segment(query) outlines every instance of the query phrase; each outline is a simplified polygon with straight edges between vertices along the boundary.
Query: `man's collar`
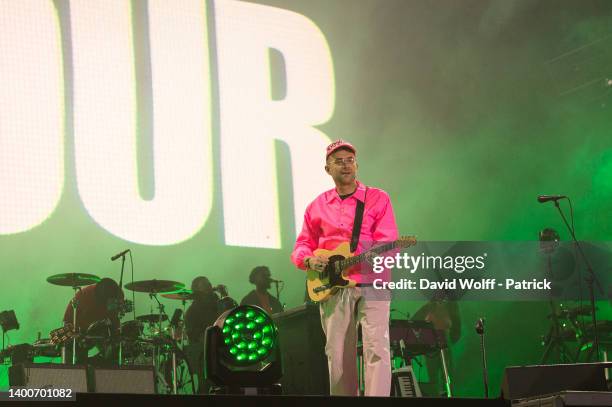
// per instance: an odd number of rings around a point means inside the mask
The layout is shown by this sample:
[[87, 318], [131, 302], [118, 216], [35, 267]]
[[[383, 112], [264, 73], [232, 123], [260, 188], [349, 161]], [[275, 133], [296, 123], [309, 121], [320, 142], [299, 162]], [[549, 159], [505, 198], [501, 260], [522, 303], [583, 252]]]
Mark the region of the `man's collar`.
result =
[[[355, 191], [352, 196], [359, 200], [363, 202], [365, 202], [365, 196], [366, 186], [358, 181], [356, 181], [357, 185], [357, 189]], [[340, 199], [337, 191], [334, 187], [334, 189], [329, 190], [326, 195], [326, 199], [327, 203], [331, 203], [335, 198]]]

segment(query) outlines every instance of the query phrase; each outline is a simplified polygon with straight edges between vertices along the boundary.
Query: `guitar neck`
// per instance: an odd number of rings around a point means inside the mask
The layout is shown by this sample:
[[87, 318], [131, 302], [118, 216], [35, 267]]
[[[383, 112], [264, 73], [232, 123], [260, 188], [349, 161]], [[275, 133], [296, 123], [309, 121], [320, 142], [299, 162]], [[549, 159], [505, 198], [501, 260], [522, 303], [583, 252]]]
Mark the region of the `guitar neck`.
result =
[[374, 254], [379, 254], [390, 250], [397, 247], [399, 240], [381, 245], [369, 250], [369, 251], [362, 253], [359, 255], [348, 258], [342, 261], [342, 269], [348, 268], [360, 263], [365, 260], [367, 255]]

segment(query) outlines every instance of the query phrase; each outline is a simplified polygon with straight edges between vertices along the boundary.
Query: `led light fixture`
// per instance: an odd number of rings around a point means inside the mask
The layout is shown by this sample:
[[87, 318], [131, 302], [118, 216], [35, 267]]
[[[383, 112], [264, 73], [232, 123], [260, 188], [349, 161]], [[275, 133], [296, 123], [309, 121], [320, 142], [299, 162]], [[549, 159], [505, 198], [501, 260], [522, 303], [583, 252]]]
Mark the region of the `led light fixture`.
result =
[[249, 305], [243, 305], [224, 312], [213, 325], [206, 330], [205, 350], [206, 354], [206, 377], [219, 386], [242, 387], [262, 387], [275, 385], [282, 375], [280, 352], [278, 344], [278, 331], [271, 317], [260, 307]]

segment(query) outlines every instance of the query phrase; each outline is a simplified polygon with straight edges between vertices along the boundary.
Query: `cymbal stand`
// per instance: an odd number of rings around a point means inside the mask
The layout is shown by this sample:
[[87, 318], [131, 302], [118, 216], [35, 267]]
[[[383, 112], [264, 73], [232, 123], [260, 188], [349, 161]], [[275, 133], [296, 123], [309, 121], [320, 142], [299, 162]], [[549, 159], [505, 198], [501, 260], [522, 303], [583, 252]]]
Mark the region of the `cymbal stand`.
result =
[[184, 299], [182, 300], [183, 312], [182, 317], [181, 336], [181, 349], [184, 349], [185, 335], [185, 321], [184, 323], [186, 312], [186, 299]]
[[[555, 200], [554, 203], [567, 228], [571, 235], [573, 241], [586, 267], [588, 273], [586, 280], [588, 288], [591, 310], [591, 320], [593, 327], [593, 332], [596, 361], [600, 360], [599, 338], [597, 324], [594, 287], [596, 283], [600, 293], [603, 294], [603, 290], [601, 284], [597, 278], [591, 265], [579, 242], [576, 237], [573, 225], [573, 211], [572, 214], [572, 225], [571, 227], [559, 205], [558, 200]], [[571, 200], [567, 198], [570, 204], [570, 210], [571, 208]]]
[[175, 341], [174, 343], [175, 328], [171, 326], [171, 331], [173, 343], [172, 350], [172, 367], [173, 375], [172, 382], [173, 390], [173, 394], [177, 395], [177, 369], [176, 356]]
[[451, 379], [448, 371], [448, 367], [446, 359], [445, 350], [444, 348], [440, 348], [440, 354], [445, 382], [445, 386], [447, 397], [450, 398], [452, 397], [451, 383]]
[[[540, 363], [543, 364], [548, 362], [551, 353], [555, 347], [558, 352], [558, 363], [572, 363], [575, 361], [570, 358], [570, 353], [561, 334], [559, 318], [555, 301], [551, 298], [549, 302], [551, 314], [551, 325], [547, 334], [543, 341], [545, 348]], [[547, 267], [548, 275], [552, 280], [552, 250], [547, 250]]]
[[[154, 340], [153, 353], [153, 362], [154, 370], [158, 373], [158, 377], [164, 378], [162, 373], [158, 370], [161, 368], [162, 360], [161, 361], [162, 351], [161, 346], [158, 342]], [[163, 315], [166, 315], [164, 306], [157, 297], [157, 292], [149, 292], [149, 297], [157, 302], [158, 314], [159, 315], [158, 322], [158, 331], [159, 339], [161, 342]], [[163, 380], [166, 385], [165, 380]]]
[[77, 324], [78, 301], [76, 298], [77, 293], [81, 288], [77, 286], [73, 286], [74, 294], [73, 300], [72, 298], [71, 303], [73, 310], [73, 326], [74, 334], [72, 340], [73, 344], [72, 355], [72, 365], [76, 365], [76, 349], [77, 335], [78, 331]]

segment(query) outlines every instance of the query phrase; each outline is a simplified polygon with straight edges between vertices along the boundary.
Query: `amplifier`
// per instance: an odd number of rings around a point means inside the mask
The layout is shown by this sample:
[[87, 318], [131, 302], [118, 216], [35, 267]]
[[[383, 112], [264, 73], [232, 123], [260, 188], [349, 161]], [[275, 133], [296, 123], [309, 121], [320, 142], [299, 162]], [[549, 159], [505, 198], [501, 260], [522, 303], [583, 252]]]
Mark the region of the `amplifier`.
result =
[[92, 377], [92, 388], [95, 393], [120, 393], [143, 394], [155, 394], [155, 374], [152, 366], [131, 366], [127, 367], [103, 368], [93, 368]]
[[74, 392], [81, 392], [83, 393], [88, 391], [87, 380], [87, 366], [73, 365], [51, 364], [47, 363], [43, 364], [25, 363], [11, 366], [9, 369], [9, 383], [11, 387], [16, 386], [30, 388], [57, 388], [70, 389]]

